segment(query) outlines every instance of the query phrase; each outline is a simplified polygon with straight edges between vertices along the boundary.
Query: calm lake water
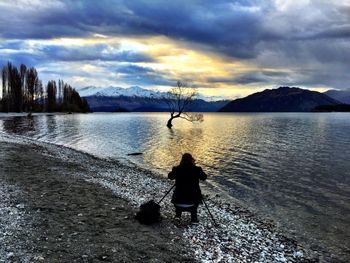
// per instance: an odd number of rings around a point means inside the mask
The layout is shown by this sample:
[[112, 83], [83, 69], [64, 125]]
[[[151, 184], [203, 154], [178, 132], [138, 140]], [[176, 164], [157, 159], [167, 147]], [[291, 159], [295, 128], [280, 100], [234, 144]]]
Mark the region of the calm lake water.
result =
[[[300, 113], [222, 114], [216, 113], [204, 114], [204, 123], [194, 124], [181, 120], [174, 120], [174, 129], [170, 130], [165, 126], [168, 115], [164, 113], [118, 113], [114, 114], [83, 114], [28, 117], [16, 117], [0, 121], [0, 131], [34, 138], [43, 141], [64, 145], [102, 157], [121, 160], [126, 163], [132, 162], [160, 172], [166, 176], [171, 167], [177, 164], [182, 154], [191, 151], [198, 163], [211, 177], [210, 182], [217, 190], [227, 194], [249, 208], [265, 216], [273, 218], [281, 228], [318, 249], [325, 249], [333, 252], [345, 260], [350, 258], [350, 113]], [[126, 156], [134, 152], [143, 152], [141, 156]]]

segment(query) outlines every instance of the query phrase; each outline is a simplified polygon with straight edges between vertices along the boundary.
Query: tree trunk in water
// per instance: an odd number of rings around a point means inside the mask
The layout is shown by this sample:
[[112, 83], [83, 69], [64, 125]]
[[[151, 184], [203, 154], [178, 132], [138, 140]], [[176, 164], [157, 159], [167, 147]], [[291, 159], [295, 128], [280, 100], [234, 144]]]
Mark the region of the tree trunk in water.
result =
[[166, 126], [170, 129], [171, 129], [173, 125], [172, 124], [172, 120], [175, 118], [171, 117], [168, 121]]

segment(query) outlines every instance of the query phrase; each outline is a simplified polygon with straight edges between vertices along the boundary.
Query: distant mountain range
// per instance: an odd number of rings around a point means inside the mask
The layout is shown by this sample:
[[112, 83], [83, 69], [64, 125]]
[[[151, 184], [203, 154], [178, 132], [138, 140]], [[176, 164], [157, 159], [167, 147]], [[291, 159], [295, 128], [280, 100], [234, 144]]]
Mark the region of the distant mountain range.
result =
[[[295, 87], [281, 87], [277, 89], [267, 89], [261, 92], [255, 93], [244, 98], [237, 99], [232, 101], [224, 100], [214, 101], [209, 101], [203, 99], [197, 99], [193, 101], [191, 111], [200, 112], [214, 112], [218, 111], [225, 112], [309, 112], [320, 106], [332, 106], [342, 104], [350, 104], [350, 90], [341, 91], [339, 90], [330, 90], [324, 93], [302, 89]], [[78, 90], [80, 95], [85, 98], [88, 102], [92, 111], [101, 111], [105, 112], [122, 111], [151, 112], [163, 112], [168, 110], [167, 105], [163, 99], [165, 92], [154, 91], [135, 86], [128, 88], [113, 87], [101, 88], [90, 86]], [[332, 109], [336, 110], [340, 107], [321, 107], [321, 110], [317, 109], [317, 111], [322, 111], [328, 109]], [[207, 97], [208, 100], [212, 100], [214, 97]]]
[[[142, 88], [138, 86], [132, 86], [128, 88], [114, 87], [112, 86], [103, 88], [101, 87], [90, 86], [78, 89], [78, 90], [81, 97], [97, 96], [112, 97], [124, 96], [131, 97], [138, 97], [157, 98], [161, 98], [165, 96], [167, 92], [156, 91]], [[221, 100], [229, 101], [220, 96], [205, 96], [200, 94], [196, 97], [199, 99], [211, 102], [212, 101], [223, 101]]]
[[165, 94], [163, 93], [158, 91], [154, 91], [146, 89], [144, 89], [138, 86], [133, 86], [128, 88], [114, 87], [110, 87], [102, 88], [93, 86], [90, 86], [79, 89], [78, 91], [80, 95], [80, 96], [85, 97], [91, 96], [114, 97], [122, 96], [131, 97], [152, 97], [159, 98]]
[[346, 90], [329, 90], [323, 93], [330, 97], [341, 102], [346, 104], [350, 104], [350, 89]]
[[[136, 86], [128, 88], [113, 87], [101, 88], [90, 86], [78, 90], [80, 95], [85, 98], [88, 102], [91, 110], [95, 112], [108, 112], [119, 111], [121, 108], [123, 111], [146, 112], [161, 112], [168, 111], [167, 103], [162, 99], [166, 93], [158, 91], [153, 91]], [[216, 112], [229, 102], [228, 100], [214, 101], [208, 101], [201, 99], [195, 99], [191, 106], [191, 111], [196, 112]], [[213, 97], [205, 97], [209, 99], [213, 99]]]
[[341, 103], [325, 94], [313, 91], [302, 89], [295, 87], [281, 87], [277, 89], [267, 89], [261, 92], [255, 93], [246, 97], [232, 101], [219, 110], [222, 112], [310, 112], [316, 107], [322, 105], [336, 105]]

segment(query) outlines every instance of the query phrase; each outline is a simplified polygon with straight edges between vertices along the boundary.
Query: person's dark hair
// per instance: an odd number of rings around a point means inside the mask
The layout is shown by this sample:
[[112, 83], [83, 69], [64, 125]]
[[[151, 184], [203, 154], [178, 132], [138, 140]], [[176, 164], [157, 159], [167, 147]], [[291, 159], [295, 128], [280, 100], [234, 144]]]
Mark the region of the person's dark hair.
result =
[[183, 154], [180, 164], [180, 166], [186, 166], [193, 165], [195, 164], [195, 160], [190, 153], [186, 153], [184, 154]]

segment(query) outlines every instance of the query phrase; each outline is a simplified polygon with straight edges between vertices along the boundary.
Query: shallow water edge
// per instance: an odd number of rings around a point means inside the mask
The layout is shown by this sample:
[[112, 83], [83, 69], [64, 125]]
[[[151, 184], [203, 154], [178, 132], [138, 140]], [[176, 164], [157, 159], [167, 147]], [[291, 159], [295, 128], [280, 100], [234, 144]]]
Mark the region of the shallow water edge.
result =
[[[225, 260], [237, 262], [246, 262], [250, 260], [261, 262], [282, 262], [286, 259], [292, 262], [298, 262], [312, 258], [313, 260], [333, 258], [328, 252], [324, 255], [310, 251], [278, 232], [271, 222], [262, 220], [246, 210], [235, 204], [225, 202], [208, 188], [206, 188], [207, 202], [211, 210], [221, 227], [218, 229], [214, 229], [206, 212], [203, 207], [198, 211], [202, 223], [198, 226], [189, 226], [185, 221], [177, 225], [172, 221], [173, 209], [168, 199], [163, 205], [162, 212], [165, 226], [170, 228], [174, 227], [182, 232], [184, 240], [189, 243], [193, 253], [198, 260], [205, 262], [205, 260]], [[42, 154], [57, 156], [67, 163], [76, 162], [83, 164], [89, 172], [84, 176], [84, 180], [102, 185], [112, 190], [116, 195], [125, 199], [136, 208], [144, 201], [158, 196], [171, 186], [170, 182], [147, 170], [137, 167], [129, 167], [114, 161], [100, 159], [84, 153], [64, 147], [37, 142], [29, 139], [18, 137], [12, 137], [2, 134], [1, 141], [40, 145], [43, 150]]]

